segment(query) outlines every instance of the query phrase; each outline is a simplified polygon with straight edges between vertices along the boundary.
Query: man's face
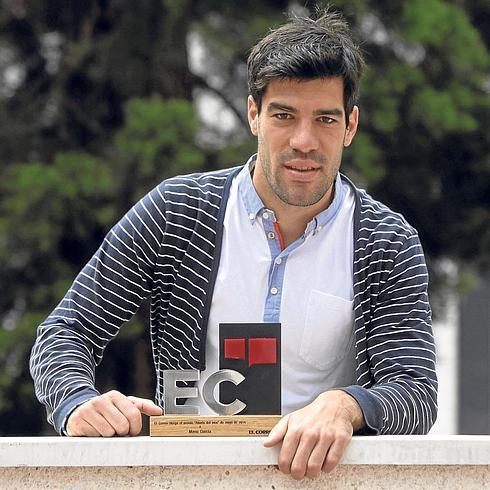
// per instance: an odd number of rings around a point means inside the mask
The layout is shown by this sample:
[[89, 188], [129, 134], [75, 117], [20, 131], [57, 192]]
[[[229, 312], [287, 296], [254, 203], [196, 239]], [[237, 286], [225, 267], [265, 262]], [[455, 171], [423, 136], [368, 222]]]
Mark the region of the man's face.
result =
[[252, 133], [258, 137], [258, 154], [253, 181], [259, 195], [266, 206], [274, 208], [276, 204], [305, 207], [316, 205], [320, 208], [326, 208], [331, 200], [334, 180], [340, 166], [343, 147], [350, 144], [356, 132], [358, 120], [358, 108], [354, 107], [347, 126], [343, 98], [343, 82], [340, 76], [306, 81], [301, 81], [290, 79], [275, 79], [268, 85], [262, 100], [261, 114], [251, 96], [248, 101], [248, 116]]

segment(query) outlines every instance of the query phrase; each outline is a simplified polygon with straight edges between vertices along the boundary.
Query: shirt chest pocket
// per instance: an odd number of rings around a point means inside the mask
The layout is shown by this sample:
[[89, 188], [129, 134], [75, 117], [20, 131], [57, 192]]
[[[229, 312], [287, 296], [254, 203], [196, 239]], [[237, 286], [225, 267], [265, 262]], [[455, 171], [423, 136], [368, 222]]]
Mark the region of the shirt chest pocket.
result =
[[328, 370], [342, 361], [350, 349], [354, 338], [353, 316], [353, 301], [345, 300], [341, 298], [327, 294], [317, 290], [312, 290], [309, 296], [304, 328], [299, 355], [305, 362], [320, 370]]

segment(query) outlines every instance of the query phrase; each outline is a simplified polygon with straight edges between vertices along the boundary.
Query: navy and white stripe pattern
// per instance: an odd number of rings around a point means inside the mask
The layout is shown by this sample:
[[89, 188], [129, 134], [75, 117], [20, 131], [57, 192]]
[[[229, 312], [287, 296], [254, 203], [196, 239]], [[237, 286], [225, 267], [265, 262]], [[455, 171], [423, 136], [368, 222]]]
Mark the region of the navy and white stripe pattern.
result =
[[[60, 433], [68, 414], [78, 405], [99, 394], [94, 387], [95, 368], [101, 361], [105, 347], [137, 310], [143, 300], [149, 297], [151, 301], [150, 329], [153, 357], [157, 376], [156, 401], [162, 407], [164, 389], [162, 379], [164, 369], [204, 369], [207, 320], [219, 263], [223, 216], [231, 180], [239, 172], [240, 168], [173, 178], [162, 183], [137, 203], [108, 234], [97, 252], [79, 274], [67, 294], [47, 319], [39, 326], [37, 339], [32, 351], [30, 366], [38, 399], [47, 406], [48, 419]], [[426, 433], [434, 422], [436, 414], [436, 391], [435, 358], [427, 290], [427, 272], [423, 254], [416, 232], [401, 217], [374, 200], [364, 192], [356, 189], [357, 201], [355, 220], [354, 289], [358, 385], [345, 388], [361, 405], [370, 433]]]
[[355, 219], [354, 282], [354, 303], [357, 362], [357, 385], [344, 389], [360, 403], [370, 430], [383, 434], [423, 434], [428, 432], [435, 420], [437, 413], [437, 379], [435, 369], [435, 351], [431, 323], [431, 313], [428, 297], [428, 275], [423, 252], [417, 233], [403, 218], [375, 200], [363, 191], [358, 191], [360, 203]]

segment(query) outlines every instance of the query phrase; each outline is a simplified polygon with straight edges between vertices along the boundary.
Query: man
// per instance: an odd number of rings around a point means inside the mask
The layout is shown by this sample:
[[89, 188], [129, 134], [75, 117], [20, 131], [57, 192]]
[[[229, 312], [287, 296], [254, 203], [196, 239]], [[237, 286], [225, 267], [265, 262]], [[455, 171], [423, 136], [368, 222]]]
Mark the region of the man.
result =
[[[225, 322], [282, 322], [282, 418], [263, 444], [268, 447], [281, 443], [279, 469], [298, 479], [334, 469], [354, 433], [376, 434], [427, 433], [436, 418], [435, 358], [427, 290], [427, 271], [417, 233], [405, 220], [360, 190], [339, 173], [342, 152], [352, 141], [358, 128], [359, 110], [355, 104], [363, 63], [359, 48], [353, 43], [347, 26], [339, 15], [328, 12], [318, 19], [296, 18], [265, 37], [253, 49], [248, 60], [249, 80], [248, 117], [252, 133], [258, 138], [258, 151], [245, 166], [209, 173], [176, 177], [163, 182], [134, 206], [109, 233], [100, 248], [78, 276], [69, 292], [39, 329], [30, 364], [38, 397], [47, 406], [48, 418], [59, 432], [75, 436], [137, 435], [141, 429], [141, 414], [160, 415], [163, 397], [162, 372], [167, 369], [201, 369], [203, 380], [217, 369], [218, 325]], [[156, 403], [114, 392], [99, 394], [94, 387], [94, 371], [107, 344], [147, 297], [151, 299], [150, 332], [157, 379]]]

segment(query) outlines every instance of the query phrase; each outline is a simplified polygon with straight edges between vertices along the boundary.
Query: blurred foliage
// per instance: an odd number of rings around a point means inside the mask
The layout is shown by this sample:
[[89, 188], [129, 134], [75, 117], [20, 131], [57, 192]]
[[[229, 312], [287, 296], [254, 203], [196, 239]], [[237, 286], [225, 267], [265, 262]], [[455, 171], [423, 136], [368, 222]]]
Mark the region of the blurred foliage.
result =
[[126, 124], [114, 134], [114, 150], [117, 154], [118, 170], [121, 174], [130, 177], [130, 181], [125, 183], [130, 204], [163, 179], [179, 174], [195, 172], [202, 168], [204, 161], [203, 149], [198, 148], [195, 142], [198, 121], [190, 101], [172, 99], [164, 100], [156, 96], [144, 100], [138, 99], [131, 99], [126, 105]]
[[[5, 0], [0, 13], [0, 256], [0, 435], [48, 433], [42, 409], [34, 398], [26, 363], [37, 325], [49, 314], [114, 222], [142, 195], [168, 176], [240, 164], [256, 149], [255, 141], [248, 136], [246, 117], [246, 59], [249, 48], [270, 28], [281, 24], [288, 9], [301, 13], [314, 10], [315, 3], [273, 0], [229, 2], [218, 0], [140, 0], [137, 5], [129, 0], [14, 0]], [[367, 186], [371, 193], [405, 215], [419, 231], [428, 255], [435, 286], [442, 287], [444, 276], [437, 265], [443, 259], [477, 268], [490, 265], [490, 58], [490, 4], [484, 0], [379, 0], [339, 0], [333, 3], [346, 14], [366, 54], [368, 66], [361, 89], [361, 125], [353, 145], [344, 155], [344, 170], [357, 182]], [[116, 387], [125, 392], [152, 397], [153, 386], [145, 306], [110, 346], [97, 376], [100, 390]], [[471, 284], [471, 278], [463, 267], [460, 284]]]

